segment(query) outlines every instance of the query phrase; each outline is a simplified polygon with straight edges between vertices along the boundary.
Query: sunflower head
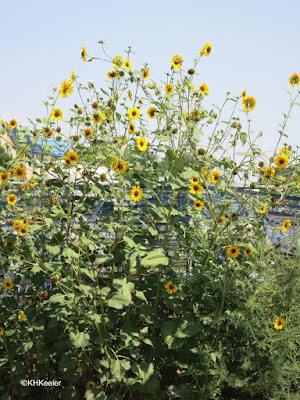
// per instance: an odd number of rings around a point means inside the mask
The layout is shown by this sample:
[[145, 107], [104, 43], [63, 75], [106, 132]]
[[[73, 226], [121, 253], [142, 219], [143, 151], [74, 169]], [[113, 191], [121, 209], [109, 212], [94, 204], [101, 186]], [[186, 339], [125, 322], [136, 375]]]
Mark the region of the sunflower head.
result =
[[95, 388], [96, 386], [96, 384], [94, 382], [90, 381], [89, 380], [86, 384], [86, 388]]
[[152, 119], [156, 118], [155, 116], [155, 112], [159, 111], [154, 107], [150, 107], [147, 112], [148, 117]]
[[134, 186], [131, 190], [130, 195], [131, 199], [136, 202], [141, 200], [143, 193], [143, 189], [138, 186]]
[[247, 111], [252, 111], [254, 108], [256, 104], [256, 101], [254, 97], [248, 97], [250, 96], [243, 98], [243, 108]]
[[190, 190], [192, 193], [197, 195], [201, 193], [203, 189], [203, 187], [198, 183], [192, 183], [190, 186]]
[[130, 70], [131, 68], [131, 62], [130, 61], [126, 59], [125, 61], [124, 59], [124, 66], [125, 70]]
[[58, 121], [59, 120], [63, 117], [63, 112], [59, 109], [53, 109], [51, 113], [51, 118]]
[[199, 89], [200, 93], [204, 94], [209, 95], [209, 89], [208, 87], [205, 83], [201, 85], [200, 84]]
[[23, 165], [21, 164], [20, 164], [14, 168], [13, 172], [14, 176], [18, 179], [23, 179], [26, 175], [26, 171]]
[[73, 82], [72, 80], [64, 80], [63, 84], [62, 82], [61, 84], [61, 88], [59, 92], [62, 98], [66, 98], [67, 97], [73, 93], [74, 87], [72, 86]]
[[123, 60], [122, 57], [118, 56], [116, 56], [113, 61], [113, 63], [114, 67], [118, 69], [119, 68], [121, 68], [123, 64]]
[[167, 85], [165, 87], [165, 92], [168, 94], [172, 94], [174, 91], [174, 86], [171, 84]]
[[283, 329], [283, 325], [286, 323], [284, 319], [279, 317], [280, 318], [277, 318], [274, 324], [274, 328], [277, 330], [281, 330]]
[[113, 71], [111, 71], [107, 73], [107, 77], [110, 79], [115, 78], [117, 78], [119, 74], [119, 71], [115, 70]]
[[14, 119], [13, 119], [9, 121], [9, 126], [11, 129], [15, 129], [17, 126], [17, 121]]
[[247, 246], [245, 250], [245, 256], [251, 256], [253, 253], [253, 251], [251, 247], [249, 246]]
[[18, 319], [21, 321], [26, 319], [26, 314], [25, 316], [24, 312], [20, 312], [18, 315]]
[[142, 137], [140, 138], [136, 141], [137, 147], [139, 150], [143, 152], [146, 151], [148, 144], [147, 140], [144, 138]]
[[165, 285], [165, 288], [168, 294], [176, 293], [176, 292], [178, 289], [177, 285], [173, 284], [173, 282], [172, 281], [168, 281]]
[[144, 69], [142, 72], [142, 76], [144, 80], [147, 80], [150, 74], [149, 70], [148, 69]]
[[13, 194], [11, 194], [7, 196], [7, 203], [12, 206], [14, 206], [17, 202], [17, 197]]
[[282, 169], [286, 167], [289, 161], [289, 159], [287, 155], [283, 153], [280, 153], [277, 157], [275, 161], [275, 163], [277, 167]]
[[214, 172], [210, 173], [210, 181], [214, 184], [218, 183], [221, 175], [220, 171], [216, 170]]
[[128, 112], [128, 115], [131, 120], [134, 120], [139, 118], [140, 116], [140, 111], [139, 109], [135, 107], [136, 108], [130, 108]]
[[259, 211], [261, 214], [265, 214], [267, 210], [267, 204], [265, 203], [263, 203], [259, 210]]
[[176, 69], [181, 68], [181, 67], [183, 63], [183, 58], [178, 55], [174, 55], [174, 57], [172, 59], [172, 67]]
[[93, 134], [93, 130], [89, 128], [88, 128], [84, 130], [84, 135], [86, 138], [90, 138]]
[[10, 172], [8, 171], [0, 171], [0, 179], [1, 183], [6, 183], [8, 180], [10, 176]]
[[300, 78], [299, 74], [295, 73], [291, 75], [289, 79], [289, 82], [290, 86], [295, 87], [293, 86], [299, 85]]
[[212, 44], [210, 43], [206, 43], [200, 52], [200, 56], [204, 56], [202, 55], [209, 56], [211, 54], [212, 48]]
[[133, 135], [135, 134], [135, 127], [131, 121], [130, 120], [128, 127], [129, 132]]
[[284, 234], [291, 226], [291, 223], [289, 219], [285, 221], [284, 222], [282, 226], [282, 230]]
[[240, 249], [236, 246], [230, 246], [227, 250], [227, 255], [230, 257], [234, 258], [238, 257], [240, 253]]
[[127, 166], [126, 162], [119, 160], [117, 160], [117, 161], [114, 168], [115, 172], [119, 174], [123, 174], [128, 170], [128, 166]]
[[11, 280], [8, 279], [3, 281], [3, 286], [8, 290], [12, 289], [14, 286], [14, 285]]
[[85, 47], [81, 47], [82, 51], [81, 53], [81, 57], [84, 62], [88, 62], [87, 61], [86, 55], [87, 57], [86, 49]]
[[197, 201], [194, 202], [194, 208], [197, 210], [201, 210], [203, 208], [204, 204], [202, 201], [195, 200]]

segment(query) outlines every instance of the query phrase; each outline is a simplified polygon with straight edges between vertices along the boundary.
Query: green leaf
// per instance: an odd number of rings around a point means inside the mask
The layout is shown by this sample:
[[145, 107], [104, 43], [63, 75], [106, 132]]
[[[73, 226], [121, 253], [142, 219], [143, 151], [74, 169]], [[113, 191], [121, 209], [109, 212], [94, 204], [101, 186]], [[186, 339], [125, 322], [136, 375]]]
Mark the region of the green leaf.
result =
[[49, 300], [50, 302], [57, 303], [65, 303], [66, 299], [65, 301], [65, 295], [60, 293], [59, 293], [52, 295]]
[[139, 381], [142, 385], [143, 384], [150, 378], [154, 371], [154, 365], [151, 363], [143, 363], [139, 365], [137, 364], [133, 365], [132, 370], [137, 376], [139, 379]]
[[70, 332], [69, 336], [71, 341], [75, 346], [75, 347], [80, 348], [78, 347], [84, 348], [88, 345], [90, 337], [90, 335], [89, 334], [84, 332], [74, 331], [75, 332]]
[[141, 260], [141, 265], [145, 267], [156, 267], [160, 265], [168, 266], [169, 261], [168, 257], [164, 254], [164, 250], [162, 249], [157, 249], [152, 251], [151, 251], [147, 254], [148, 255]]
[[77, 260], [80, 256], [81, 255], [70, 248], [64, 248], [64, 251], [63, 249], [62, 255], [70, 259], [76, 258]]
[[60, 247], [61, 246], [56, 246], [46, 245], [46, 249], [50, 254], [55, 255], [59, 254], [61, 250]]

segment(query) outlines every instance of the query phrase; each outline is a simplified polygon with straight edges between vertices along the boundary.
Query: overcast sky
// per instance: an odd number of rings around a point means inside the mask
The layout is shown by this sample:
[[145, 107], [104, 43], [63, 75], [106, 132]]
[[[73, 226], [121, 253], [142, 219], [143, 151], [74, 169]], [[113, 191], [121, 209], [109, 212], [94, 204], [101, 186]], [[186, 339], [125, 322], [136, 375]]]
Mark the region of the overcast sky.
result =
[[[199, 83], [206, 83], [211, 91], [206, 102], [208, 110], [211, 104], [221, 105], [228, 90], [234, 95], [240, 95], [243, 90], [247, 90], [247, 94], [256, 98], [257, 104], [250, 117], [255, 121], [253, 128], [256, 132], [263, 131], [260, 143], [264, 151], [273, 151], [278, 137], [276, 130], [283, 119], [282, 112], [287, 112], [289, 107], [289, 96], [284, 90], [291, 90], [288, 83], [291, 73], [300, 73], [299, 28], [300, 2], [296, 0], [248, 1], [233, 0], [221, 1], [202, 1], [154, 0], [150, 2], [132, 1], [100, 1], [92, 0], [28, 1], [2, 2], [1, 11], [0, 118], [8, 121], [13, 118], [23, 125], [28, 125], [27, 118], [45, 117], [45, 109], [42, 103], [51, 92], [54, 86], [60, 87], [60, 83], [74, 70], [83, 84], [90, 79], [98, 86], [105, 86], [106, 72], [111, 69], [107, 64], [98, 62], [84, 63], [81, 59], [81, 46], [85, 46], [89, 55], [102, 56], [101, 47], [97, 42], [102, 39], [108, 44], [107, 51], [112, 56], [118, 55], [125, 56], [123, 52], [130, 45], [135, 53], [132, 59], [138, 70], [145, 61], [150, 64], [150, 77], [155, 80], [164, 79], [164, 72], [170, 71], [170, 61], [175, 54], [182, 55], [186, 69], [192, 66], [193, 60], [207, 41], [213, 44], [211, 56], [201, 58]], [[295, 107], [287, 128], [289, 145], [299, 144], [300, 107]], [[65, 110], [75, 102], [71, 96], [58, 106]]]

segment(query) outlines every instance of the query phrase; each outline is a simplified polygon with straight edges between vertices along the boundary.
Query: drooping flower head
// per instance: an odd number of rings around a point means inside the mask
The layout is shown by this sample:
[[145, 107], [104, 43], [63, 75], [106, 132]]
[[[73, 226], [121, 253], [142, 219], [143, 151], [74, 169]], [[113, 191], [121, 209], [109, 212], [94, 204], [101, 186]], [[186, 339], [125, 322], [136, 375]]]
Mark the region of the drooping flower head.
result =
[[88, 62], [87, 61], [86, 55], [87, 57], [86, 49], [85, 47], [81, 47], [82, 51], [81, 53], [81, 57], [84, 62]]
[[155, 116], [155, 112], [159, 111], [154, 107], [150, 107], [147, 112], [148, 117], [152, 119], [156, 118]]
[[113, 63], [114, 67], [118, 69], [119, 68], [121, 68], [123, 64], [123, 60], [122, 57], [118, 56], [116, 56], [113, 61]]
[[285, 221], [284, 222], [282, 226], [282, 230], [284, 234], [291, 226], [291, 223], [289, 219]]
[[295, 87], [293, 86], [299, 85], [300, 78], [299, 74], [295, 73], [291, 75], [289, 79], [289, 82], [290, 86]]

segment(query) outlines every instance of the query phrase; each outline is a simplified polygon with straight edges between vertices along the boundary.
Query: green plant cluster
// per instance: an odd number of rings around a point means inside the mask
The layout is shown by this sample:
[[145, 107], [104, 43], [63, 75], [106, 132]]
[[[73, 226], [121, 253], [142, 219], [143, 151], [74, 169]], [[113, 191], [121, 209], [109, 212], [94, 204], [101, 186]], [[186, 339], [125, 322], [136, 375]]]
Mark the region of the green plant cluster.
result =
[[[193, 86], [202, 85], [195, 70], [203, 54], [197, 58], [188, 73], [174, 64], [162, 87], [153, 81], [147, 64], [138, 70], [124, 67], [123, 60], [110, 59], [104, 50], [106, 58], [113, 66], [105, 89], [97, 90], [93, 83], [83, 87], [74, 76], [68, 84], [77, 88], [83, 104], [76, 104], [63, 119], [66, 129], [50, 115], [64, 103], [63, 92], [56, 89], [46, 102], [47, 116], [32, 122], [32, 128], [19, 126], [16, 130], [21, 146], [26, 144], [25, 134], [32, 135], [32, 144], [42, 141], [40, 158], [32, 159], [25, 154], [0, 169], [9, 172], [12, 181], [17, 167], [34, 167], [35, 186], [26, 189], [24, 177], [17, 188], [8, 181], [1, 183], [0, 220], [3, 224], [0, 243], [1, 286], [0, 293], [0, 399], [130, 399], [234, 400], [298, 399], [300, 386], [299, 345], [299, 228], [297, 218], [288, 217], [291, 225], [283, 229], [284, 220], [271, 227], [267, 217], [286, 204], [288, 196], [299, 196], [299, 152], [284, 143], [284, 150], [278, 148], [289, 115], [295, 102], [292, 91], [290, 110], [279, 132], [279, 140], [272, 157], [268, 157], [257, 144], [261, 133], [253, 134], [249, 110], [239, 110], [242, 98], [228, 93], [222, 107], [210, 110], [205, 109], [207, 95]], [[54, 162], [46, 134], [53, 133], [62, 150], [67, 142], [66, 128], [71, 130], [72, 149]], [[22, 387], [21, 379], [62, 380], [62, 387]], [[281, 236], [281, 252], [268, 237], [268, 229]], [[8, 205], [8, 194], [16, 194], [17, 204]], [[285, 320], [281, 329], [274, 328], [277, 318]], [[134, 198], [135, 188], [142, 189], [141, 199]], [[224, 121], [223, 115], [232, 103], [233, 108]], [[27, 229], [22, 233], [16, 221], [22, 222]], [[134, 108], [140, 112], [139, 118], [132, 118]], [[279, 164], [280, 157], [289, 162], [283, 167]], [[128, 61], [132, 55], [130, 47], [126, 56]]]

